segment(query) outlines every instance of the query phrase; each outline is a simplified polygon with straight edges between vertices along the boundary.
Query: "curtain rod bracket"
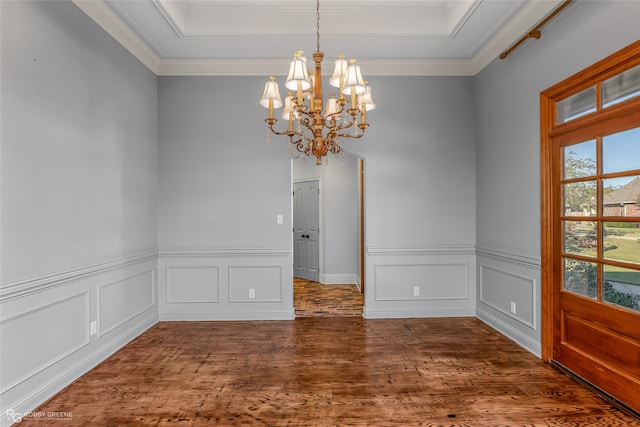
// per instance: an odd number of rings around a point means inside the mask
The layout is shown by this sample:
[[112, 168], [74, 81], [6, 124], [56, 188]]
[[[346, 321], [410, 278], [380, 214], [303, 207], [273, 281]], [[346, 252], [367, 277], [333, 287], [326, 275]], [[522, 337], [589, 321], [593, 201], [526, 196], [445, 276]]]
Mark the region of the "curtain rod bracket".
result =
[[529, 32], [525, 35], [519, 40], [500, 55], [500, 59], [504, 59], [513, 51], [517, 48], [525, 41], [530, 38], [540, 39], [541, 35], [540, 29], [545, 25], [572, 2], [574, 0], [566, 0], [554, 10], [545, 18], [541, 21]]

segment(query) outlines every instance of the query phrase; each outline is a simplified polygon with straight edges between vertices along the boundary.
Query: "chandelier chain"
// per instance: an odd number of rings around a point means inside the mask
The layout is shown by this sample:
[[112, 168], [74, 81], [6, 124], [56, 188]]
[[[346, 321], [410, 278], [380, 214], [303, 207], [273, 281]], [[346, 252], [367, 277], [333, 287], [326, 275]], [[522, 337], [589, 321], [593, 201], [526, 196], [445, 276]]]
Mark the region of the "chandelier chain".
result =
[[317, 40], [317, 47], [316, 51], [320, 53], [320, 21], [319, 4], [319, 0], [317, 0], [316, 3], [316, 20]]

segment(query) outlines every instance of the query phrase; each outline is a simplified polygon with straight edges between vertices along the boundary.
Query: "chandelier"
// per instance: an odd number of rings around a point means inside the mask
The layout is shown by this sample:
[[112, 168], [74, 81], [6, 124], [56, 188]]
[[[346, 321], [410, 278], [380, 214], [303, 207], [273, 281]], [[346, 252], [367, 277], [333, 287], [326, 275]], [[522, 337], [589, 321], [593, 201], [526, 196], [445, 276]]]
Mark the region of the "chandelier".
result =
[[[269, 77], [259, 104], [269, 109], [269, 116], [265, 121], [271, 132], [276, 135], [285, 135], [289, 137], [289, 143], [306, 156], [315, 156], [317, 165], [322, 165], [322, 158], [330, 152], [336, 154], [343, 150], [337, 142], [342, 138], [347, 139], [362, 138], [370, 124], [366, 123], [366, 112], [375, 108], [370, 88], [362, 77], [360, 67], [353, 58], [348, 63], [341, 54], [335, 62], [334, 70], [329, 80], [330, 85], [339, 89], [339, 95], [331, 94], [323, 111], [323, 97], [321, 64], [325, 54], [320, 51], [320, 27], [319, 0], [316, 0], [316, 51], [312, 56], [315, 63], [315, 71], [307, 70], [307, 60], [301, 51], [295, 52], [284, 87], [295, 92], [295, 96], [289, 91], [283, 103], [279, 92], [279, 88], [274, 76]], [[282, 118], [288, 121], [288, 129], [284, 131], [274, 129], [277, 120], [274, 116], [274, 109], [284, 106]]]

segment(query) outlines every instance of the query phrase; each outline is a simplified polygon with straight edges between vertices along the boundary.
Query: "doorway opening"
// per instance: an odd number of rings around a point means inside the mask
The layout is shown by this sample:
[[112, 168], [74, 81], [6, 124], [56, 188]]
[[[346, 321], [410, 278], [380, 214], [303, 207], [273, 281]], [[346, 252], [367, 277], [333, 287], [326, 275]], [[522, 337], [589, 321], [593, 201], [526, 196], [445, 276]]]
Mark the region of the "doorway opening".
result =
[[292, 160], [293, 273], [294, 277], [293, 296], [296, 316], [324, 315], [329, 316], [362, 315], [364, 302], [364, 159], [346, 152], [343, 157], [329, 158], [327, 163], [320, 166], [301, 157]]

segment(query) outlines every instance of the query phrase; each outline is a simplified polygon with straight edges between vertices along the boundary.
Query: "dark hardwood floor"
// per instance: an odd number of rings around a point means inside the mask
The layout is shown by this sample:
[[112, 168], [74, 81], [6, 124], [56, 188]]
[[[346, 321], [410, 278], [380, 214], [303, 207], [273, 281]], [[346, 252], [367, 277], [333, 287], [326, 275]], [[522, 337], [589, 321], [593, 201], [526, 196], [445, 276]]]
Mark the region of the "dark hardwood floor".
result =
[[476, 319], [470, 318], [406, 319], [369, 320], [353, 316], [337, 317], [304, 317], [288, 321], [160, 322], [36, 410], [42, 412], [69, 412], [71, 416], [63, 421], [25, 420], [19, 425], [94, 426], [212, 426], [468, 426], [640, 426], [640, 421], [619, 410], [569, 377], [559, 372]]
[[347, 284], [335, 285], [325, 285], [317, 282], [309, 281], [304, 279], [294, 278], [294, 307], [296, 317], [335, 316], [357, 316], [362, 317], [364, 300], [364, 296], [356, 286]]

